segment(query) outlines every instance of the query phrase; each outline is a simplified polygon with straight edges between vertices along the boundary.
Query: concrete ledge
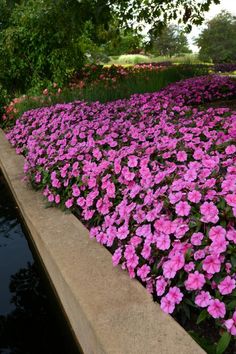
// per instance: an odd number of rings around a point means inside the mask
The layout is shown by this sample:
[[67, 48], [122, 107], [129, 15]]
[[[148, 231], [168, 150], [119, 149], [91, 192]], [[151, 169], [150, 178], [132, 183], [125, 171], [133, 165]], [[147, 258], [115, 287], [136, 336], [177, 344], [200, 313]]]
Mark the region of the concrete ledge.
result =
[[151, 297], [138, 281], [129, 279], [128, 275], [118, 268], [112, 268], [111, 256], [107, 250], [89, 238], [87, 229], [71, 214], [66, 214], [55, 208], [45, 209], [45, 203], [40, 193], [34, 191], [22, 181], [24, 160], [22, 156], [17, 156], [6, 139], [3, 133], [0, 129], [0, 167], [8, 183], [31, 235], [34, 244], [46, 269], [75, 335], [82, 349], [85, 354], [170, 354], [174, 353], [183, 354], [201, 354], [205, 353], [192, 339], [176, 321], [162, 312], [158, 304], [154, 303]]

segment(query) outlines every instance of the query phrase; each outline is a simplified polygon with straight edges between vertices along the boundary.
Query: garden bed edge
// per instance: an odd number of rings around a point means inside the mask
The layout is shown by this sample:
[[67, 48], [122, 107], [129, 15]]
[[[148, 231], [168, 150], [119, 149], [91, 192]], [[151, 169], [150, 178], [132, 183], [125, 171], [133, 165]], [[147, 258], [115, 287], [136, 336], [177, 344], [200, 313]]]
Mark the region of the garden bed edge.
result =
[[55, 208], [45, 209], [45, 201], [40, 192], [36, 192], [27, 185], [23, 180], [24, 175], [23, 170], [24, 158], [16, 154], [5, 137], [4, 132], [0, 129], [0, 167], [18, 206], [35, 248], [44, 266], [69, 322], [75, 337], [85, 354], [171, 354], [177, 352], [181, 354], [203, 354], [204, 352], [178, 323], [168, 315], [163, 313], [158, 304], [153, 302], [152, 297], [138, 281], [129, 279], [128, 274], [120, 269], [112, 266], [110, 253], [94, 241], [89, 239], [88, 230], [71, 214], [66, 214]]

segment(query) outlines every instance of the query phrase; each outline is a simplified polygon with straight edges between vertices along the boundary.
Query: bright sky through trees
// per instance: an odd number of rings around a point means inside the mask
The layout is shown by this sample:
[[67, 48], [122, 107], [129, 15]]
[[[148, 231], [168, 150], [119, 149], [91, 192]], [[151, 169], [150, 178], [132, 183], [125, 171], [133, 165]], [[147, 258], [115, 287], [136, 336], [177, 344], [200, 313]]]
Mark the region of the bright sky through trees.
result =
[[[211, 4], [210, 9], [205, 15], [206, 21], [210, 20], [218, 14], [222, 12], [222, 10], [226, 10], [232, 14], [236, 16], [236, 1], [234, 0], [221, 0], [221, 3], [218, 5]], [[190, 47], [193, 51], [197, 51], [198, 49], [193, 43], [194, 36], [195, 37], [197, 37], [204, 27], [204, 25], [200, 26], [193, 26], [193, 28], [191, 32], [188, 36]]]

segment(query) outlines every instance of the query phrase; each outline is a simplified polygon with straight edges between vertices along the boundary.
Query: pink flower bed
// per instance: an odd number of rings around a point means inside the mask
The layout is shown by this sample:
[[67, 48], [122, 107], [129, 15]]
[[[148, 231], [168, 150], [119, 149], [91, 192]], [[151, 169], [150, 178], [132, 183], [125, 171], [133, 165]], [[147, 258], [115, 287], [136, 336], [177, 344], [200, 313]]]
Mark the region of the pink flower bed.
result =
[[90, 228], [90, 235], [102, 244], [112, 248], [112, 263], [128, 270], [130, 277], [138, 277], [152, 294], [158, 297], [163, 311], [173, 313], [181, 303], [186, 301], [196, 308], [207, 311], [207, 316], [215, 318], [216, 323], [235, 335], [236, 331], [235, 302], [236, 274], [236, 224], [236, 113], [226, 108], [199, 110], [196, 104], [215, 99], [229, 97], [236, 93], [236, 83], [225, 77], [207, 76], [190, 79], [170, 85], [159, 92], [153, 94], [134, 95], [129, 99], [103, 104], [96, 102], [89, 105], [84, 102], [76, 102], [28, 111], [17, 121], [15, 126], [8, 134], [8, 138], [17, 151], [26, 155], [25, 171], [34, 185], [41, 189], [49, 202], [73, 209]]

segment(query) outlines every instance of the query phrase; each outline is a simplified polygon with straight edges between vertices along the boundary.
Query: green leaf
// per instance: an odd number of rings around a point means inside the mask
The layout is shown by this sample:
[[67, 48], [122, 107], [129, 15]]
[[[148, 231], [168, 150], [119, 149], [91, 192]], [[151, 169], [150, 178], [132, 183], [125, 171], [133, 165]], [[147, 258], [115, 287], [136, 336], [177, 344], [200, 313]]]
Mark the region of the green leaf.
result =
[[197, 325], [201, 323], [202, 322], [207, 318], [208, 314], [207, 310], [202, 310], [204, 311], [201, 311], [197, 319]]
[[191, 251], [192, 253], [191, 249], [188, 249], [186, 253], [185, 254], [185, 260], [188, 261], [191, 259]]
[[187, 298], [185, 298], [184, 301], [185, 303], [193, 307], [197, 307], [196, 306], [193, 301]]
[[194, 331], [190, 331], [188, 332], [197, 343], [209, 354], [216, 354], [215, 351], [215, 345], [210, 343], [203, 337], [198, 336]]
[[236, 268], [236, 255], [232, 255], [230, 258], [231, 262], [234, 268], [235, 266]]
[[231, 310], [235, 309], [236, 307], [236, 299], [234, 300], [232, 300], [227, 306], [228, 309]]
[[191, 318], [190, 311], [188, 305], [187, 306], [184, 302], [182, 305], [182, 307], [183, 311], [186, 317], [189, 319]]
[[227, 348], [229, 344], [231, 339], [231, 335], [227, 332], [225, 331], [221, 337], [217, 345], [216, 350], [216, 354], [220, 354], [224, 353], [224, 352]]

